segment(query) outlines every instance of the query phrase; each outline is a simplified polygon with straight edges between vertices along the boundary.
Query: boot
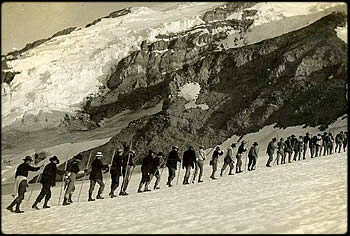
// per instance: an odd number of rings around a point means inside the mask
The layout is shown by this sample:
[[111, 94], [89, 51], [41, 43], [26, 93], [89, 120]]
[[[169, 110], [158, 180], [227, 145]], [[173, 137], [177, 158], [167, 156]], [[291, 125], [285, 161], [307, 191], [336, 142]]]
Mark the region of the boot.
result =
[[89, 193], [89, 196], [88, 201], [94, 201], [96, 200], [92, 198], [92, 193]]
[[32, 206], [33, 209], [39, 210], [38, 206], [37, 205], [39, 202], [36, 200]]
[[17, 203], [16, 206], [16, 208], [14, 212], [17, 213], [24, 213], [24, 211], [22, 211], [18, 208], [20, 208], [20, 203]]
[[72, 198], [72, 194], [69, 194], [68, 202], [69, 201], [71, 203], [73, 203]]
[[203, 182], [203, 180], [199, 179], [198, 182], [199, 183]]
[[159, 189], [161, 188], [156, 185], [154, 185], [154, 190]]
[[49, 208], [51, 207], [47, 205], [48, 203], [48, 201], [46, 199], [43, 206], [43, 208]]
[[124, 191], [122, 191], [118, 194], [124, 196], [128, 195], [128, 193]]
[[6, 209], [12, 212], [14, 212], [13, 207], [16, 203], [14, 200]]
[[97, 199], [104, 199], [104, 197], [102, 197], [99, 193], [96, 198]]
[[117, 196], [115, 195], [113, 195], [115, 194], [111, 191], [109, 194], [110, 197], [113, 198]]
[[69, 201], [68, 203], [68, 199], [65, 197], [64, 196], [63, 206], [71, 204], [70, 203]]

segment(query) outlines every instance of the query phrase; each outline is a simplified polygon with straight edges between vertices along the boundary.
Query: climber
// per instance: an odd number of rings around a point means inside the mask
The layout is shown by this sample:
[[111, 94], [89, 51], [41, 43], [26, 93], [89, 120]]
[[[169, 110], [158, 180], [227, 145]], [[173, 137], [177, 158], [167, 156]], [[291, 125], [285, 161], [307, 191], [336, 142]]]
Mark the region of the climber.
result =
[[213, 152], [212, 159], [209, 164], [210, 165], [212, 166], [212, 173], [210, 177], [210, 178], [214, 180], [218, 178], [215, 177], [215, 173], [217, 170], [217, 164], [219, 156], [222, 156], [223, 155], [223, 151], [221, 151], [219, 146], [217, 146], [215, 151]]
[[181, 160], [178, 155], [178, 148], [177, 146], [173, 146], [172, 149], [168, 155], [167, 161], [166, 164], [167, 168], [168, 166], [168, 171], [169, 173], [167, 185], [170, 187], [174, 186], [171, 183], [172, 181], [175, 177], [176, 172], [177, 168], [177, 162], [181, 162]]
[[[92, 163], [92, 165], [89, 180], [90, 178], [90, 186], [88, 194], [89, 194], [88, 201], [96, 201], [92, 197], [93, 192], [96, 184], [97, 183], [99, 184], [99, 188], [98, 193], [96, 197], [96, 199], [104, 199], [101, 194], [102, 194], [105, 186], [103, 179], [102, 170], [104, 170], [104, 173], [108, 172], [109, 168], [109, 164], [103, 164], [101, 160], [103, 156], [102, 152], [97, 152], [96, 154], [96, 158]], [[87, 172], [87, 170], [84, 171]]]
[[229, 175], [234, 175], [234, 156], [233, 152], [235, 147], [236, 147], [236, 143], [232, 143], [230, 147], [227, 149], [227, 153], [225, 158], [224, 159], [224, 164], [221, 170], [220, 176], [223, 176], [223, 174], [228, 165], [229, 167]]
[[189, 179], [191, 171], [191, 168], [195, 169], [196, 154], [192, 146], [189, 146], [188, 150], [185, 151], [183, 155], [183, 157], [182, 168], [185, 169], [185, 174], [183, 182], [183, 184], [189, 184]]

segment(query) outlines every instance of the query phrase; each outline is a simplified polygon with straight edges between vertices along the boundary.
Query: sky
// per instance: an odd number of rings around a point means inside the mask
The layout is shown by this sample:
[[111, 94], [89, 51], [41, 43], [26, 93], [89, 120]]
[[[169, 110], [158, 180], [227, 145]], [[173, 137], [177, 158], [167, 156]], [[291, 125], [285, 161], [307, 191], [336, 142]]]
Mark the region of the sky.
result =
[[128, 7], [135, 7], [142, 6], [149, 7], [156, 10], [168, 9], [180, 2], [3, 2], [1, 5], [1, 41], [2, 45], [1, 52], [2, 55], [14, 50], [23, 48], [28, 43], [41, 39], [50, 37], [55, 33], [66, 28], [75, 26], [82, 27], [96, 19], [105, 16], [114, 11]]

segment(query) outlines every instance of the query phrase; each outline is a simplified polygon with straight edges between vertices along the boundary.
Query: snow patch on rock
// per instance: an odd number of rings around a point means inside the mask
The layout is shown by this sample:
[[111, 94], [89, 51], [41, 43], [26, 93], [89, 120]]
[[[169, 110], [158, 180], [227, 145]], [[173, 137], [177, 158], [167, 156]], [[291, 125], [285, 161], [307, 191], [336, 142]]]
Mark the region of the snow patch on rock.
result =
[[180, 86], [180, 91], [178, 92], [178, 96], [182, 97], [189, 102], [185, 104], [185, 108], [187, 109], [194, 108], [199, 108], [203, 110], [205, 110], [209, 109], [208, 105], [206, 104], [196, 104], [196, 101], [199, 95], [201, 87], [200, 87], [199, 83], [196, 83], [192, 82], [186, 84], [181, 87]]
[[347, 44], [347, 24], [343, 27], [338, 27], [336, 28], [337, 36], [341, 39]]

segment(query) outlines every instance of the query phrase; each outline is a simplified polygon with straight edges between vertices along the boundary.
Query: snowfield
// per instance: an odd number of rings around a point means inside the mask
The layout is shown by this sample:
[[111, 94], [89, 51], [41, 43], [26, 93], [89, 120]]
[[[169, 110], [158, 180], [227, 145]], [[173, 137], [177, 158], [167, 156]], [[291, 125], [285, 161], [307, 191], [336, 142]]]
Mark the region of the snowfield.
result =
[[57, 111], [72, 112], [80, 108], [80, 104], [87, 96], [99, 93], [99, 87], [106, 83], [106, 79], [111, 72], [113, 66], [133, 51], [139, 50], [142, 40], [155, 41], [157, 35], [184, 31], [194, 26], [205, 23], [199, 18], [200, 14], [223, 4], [219, 2], [208, 2], [204, 3], [185, 3], [166, 11], [159, 11], [144, 7], [131, 8], [131, 13], [120, 17], [103, 19], [98, 23], [87, 28], [79, 28], [69, 34], [56, 37], [22, 54], [20, 58], [7, 62], [12, 71], [22, 72], [12, 81], [10, 86], [2, 82], [2, 126], [6, 126], [19, 121], [26, 114], [32, 114], [36, 115], [41, 111], [49, 112], [53, 110]]
[[[181, 169], [179, 184], [170, 189], [165, 185], [168, 172], [164, 169], [161, 181], [160, 190], [153, 190], [147, 193], [136, 193], [137, 187], [141, 177], [139, 173], [133, 175], [128, 190], [129, 196], [119, 196], [112, 199], [107, 197], [110, 185], [110, 179], [104, 193], [105, 199], [87, 203], [88, 182], [84, 183], [80, 202], [75, 202], [69, 206], [56, 206], [58, 200], [61, 183], [53, 189], [53, 196], [50, 202], [51, 208], [37, 211], [30, 208], [39, 191], [34, 191], [28, 206], [24, 206], [31, 192], [27, 192], [23, 205], [24, 214], [14, 214], [4, 210], [12, 198], [8, 195], [2, 196], [2, 227], [3, 233], [34, 234], [38, 233], [45, 234], [79, 234], [110, 233], [114, 234], [135, 233], [309, 233], [345, 233], [347, 229], [347, 153], [343, 153], [319, 157], [289, 164], [276, 166], [269, 168], [264, 167], [267, 156], [259, 156], [257, 170], [229, 176], [227, 174], [217, 180], [209, 180], [211, 170], [206, 162], [204, 173], [204, 182], [187, 185], [181, 185], [184, 173]], [[76, 200], [81, 185], [79, 182], [72, 200]]]
[[209, 109], [209, 106], [206, 104], [196, 104], [196, 101], [199, 95], [201, 88], [199, 83], [195, 82], [196, 83], [190, 82], [191, 83], [187, 83], [179, 88], [178, 96], [182, 97], [189, 102], [185, 104], [185, 108], [187, 109], [194, 108], [199, 108], [203, 110], [205, 110]]

